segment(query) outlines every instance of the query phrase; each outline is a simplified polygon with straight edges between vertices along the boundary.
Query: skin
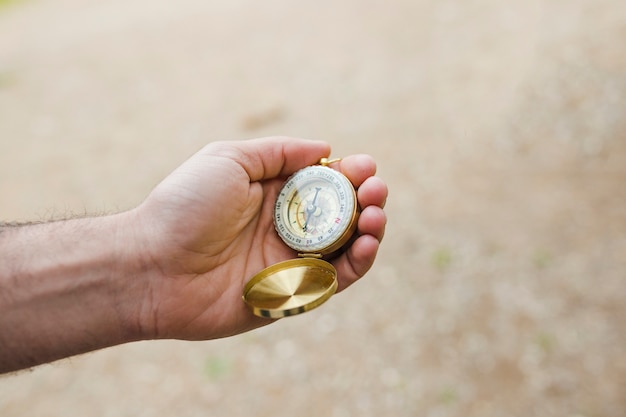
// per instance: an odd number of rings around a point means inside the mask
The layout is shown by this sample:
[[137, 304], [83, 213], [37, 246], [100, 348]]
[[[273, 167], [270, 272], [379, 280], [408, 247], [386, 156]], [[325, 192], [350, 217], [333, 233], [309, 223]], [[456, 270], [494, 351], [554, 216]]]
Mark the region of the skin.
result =
[[[244, 285], [256, 273], [269, 265], [297, 256], [276, 235], [272, 221], [273, 204], [280, 186], [291, 173], [329, 156], [331, 147], [324, 142], [282, 137], [271, 137], [246, 141], [216, 142], [207, 145], [163, 180], [137, 208], [114, 215], [0, 229], [0, 372], [9, 372], [106, 347], [139, 340], [162, 339], [204, 340], [231, 336], [271, 323], [269, 319], [255, 317], [240, 299]], [[338, 273], [339, 291], [345, 289], [364, 275], [371, 268], [384, 233], [386, 218], [383, 209], [388, 192], [386, 184], [375, 175], [377, 165], [369, 155], [351, 155], [330, 166], [345, 174], [357, 189], [357, 198], [362, 209], [357, 231], [358, 237], [344, 253], [332, 261]]]

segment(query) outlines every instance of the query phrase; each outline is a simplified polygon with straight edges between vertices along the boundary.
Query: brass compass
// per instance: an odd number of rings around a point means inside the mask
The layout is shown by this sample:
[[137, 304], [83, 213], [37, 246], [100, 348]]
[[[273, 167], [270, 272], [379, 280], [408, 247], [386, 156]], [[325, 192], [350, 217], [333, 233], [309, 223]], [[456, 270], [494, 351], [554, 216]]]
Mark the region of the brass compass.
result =
[[290, 247], [298, 252], [298, 258], [278, 263], [270, 266], [258, 273], [245, 285], [243, 299], [256, 315], [263, 317], [278, 318], [302, 313], [310, 310], [322, 304], [334, 294], [337, 288], [336, 269], [329, 263], [321, 258], [330, 256], [343, 247], [355, 232], [359, 213], [355, 189], [345, 175], [327, 166], [331, 163], [339, 161], [323, 158], [318, 165], [310, 166], [299, 170], [286, 181], [279, 192], [274, 207], [274, 226], [280, 238]]

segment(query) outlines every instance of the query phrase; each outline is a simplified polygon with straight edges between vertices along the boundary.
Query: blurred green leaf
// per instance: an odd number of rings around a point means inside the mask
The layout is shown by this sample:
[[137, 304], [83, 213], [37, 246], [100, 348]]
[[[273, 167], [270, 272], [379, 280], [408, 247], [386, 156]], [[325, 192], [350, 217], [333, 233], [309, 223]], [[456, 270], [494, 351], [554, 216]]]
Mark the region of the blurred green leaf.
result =
[[[0, 70], [0, 89], [2, 89], [10, 86], [15, 83], [15, 77], [14, 73]], [[0, 0], [0, 2], [2, 1], [4, 0]]]
[[229, 359], [221, 357], [210, 357], [206, 360], [204, 369], [205, 373], [209, 379], [214, 380], [221, 378], [229, 374], [232, 370], [232, 363]]
[[458, 400], [458, 394], [457, 392], [454, 388], [450, 387], [446, 387], [440, 394], [440, 400], [443, 404], [450, 405], [456, 403]]
[[431, 259], [432, 263], [438, 270], [443, 271], [449, 268], [452, 263], [453, 258], [452, 253], [450, 249], [445, 247], [443, 247], [436, 250], [433, 254]]
[[539, 249], [534, 252], [533, 258], [533, 263], [538, 269], [543, 269], [551, 265], [553, 261], [553, 257], [552, 253], [544, 249]]
[[543, 352], [548, 353], [549, 353], [554, 350], [555, 344], [555, 338], [553, 335], [546, 333], [542, 333], [537, 336], [536, 341], [536, 342]]
[[0, 0], [0, 7], [6, 5], [10, 3], [13, 3], [18, 0]]
[[4, 7], [5, 6], [12, 5], [18, 3], [26, 1], [24, 0], [0, 0], [0, 12]]

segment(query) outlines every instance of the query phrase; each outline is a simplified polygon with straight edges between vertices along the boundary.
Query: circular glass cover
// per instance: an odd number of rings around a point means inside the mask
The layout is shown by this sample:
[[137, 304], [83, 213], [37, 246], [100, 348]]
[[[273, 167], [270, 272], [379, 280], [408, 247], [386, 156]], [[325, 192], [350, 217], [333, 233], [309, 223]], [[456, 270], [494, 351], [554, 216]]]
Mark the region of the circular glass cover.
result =
[[339, 172], [324, 166], [311, 166], [297, 172], [287, 180], [277, 197], [274, 213], [274, 224], [279, 235], [288, 246], [301, 253], [319, 253], [324, 254], [336, 249], [338, 241], [343, 245], [353, 230], [357, 208], [355, 191], [349, 180]]

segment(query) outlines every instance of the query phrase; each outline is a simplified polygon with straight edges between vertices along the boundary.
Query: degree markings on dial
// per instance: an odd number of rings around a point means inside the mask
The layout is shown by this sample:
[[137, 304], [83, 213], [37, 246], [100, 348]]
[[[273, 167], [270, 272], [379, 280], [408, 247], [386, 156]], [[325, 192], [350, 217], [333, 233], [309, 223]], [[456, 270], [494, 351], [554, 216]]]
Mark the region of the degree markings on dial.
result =
[[314, 252], [338, 239], [348, 225], [343, 225], [349, 217], [345, 217], [351, 210], [352, 203], [347, 201], [348, 196], [354, 193], [346, 188], [352, 185], [330, 172], [330, 168], [311, 167], [297, 174], [285, 184], [279, 195], [280, 202], [276, 204], [275, 221], [278, 225], [277, 229], [285, 241], [291, 242], [293, 248], [306, 252], [310, 251]]

